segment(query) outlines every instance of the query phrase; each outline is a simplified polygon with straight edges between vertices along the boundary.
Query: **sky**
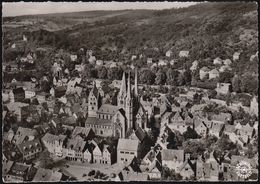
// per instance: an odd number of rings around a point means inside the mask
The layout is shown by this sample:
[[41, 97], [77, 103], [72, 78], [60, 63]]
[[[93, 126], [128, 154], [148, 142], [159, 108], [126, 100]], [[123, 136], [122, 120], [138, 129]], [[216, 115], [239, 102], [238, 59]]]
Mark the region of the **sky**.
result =
[[2, 14], [4, 17], [9, 16], [30, 15], [35, 14], [62, 13], [65, 12], [90, 11], [97, 10], [113, 10], [134, 9], [166, 9], [173, 8], [186, 7], [197, 3], [193, 2], [166, 2], [168, 1], [160, 2], [113, 2], [115, 1], [109, 2], [66, 2], [26, 2], [20, 1], [22, 2], [8, 2], [2, 3]]

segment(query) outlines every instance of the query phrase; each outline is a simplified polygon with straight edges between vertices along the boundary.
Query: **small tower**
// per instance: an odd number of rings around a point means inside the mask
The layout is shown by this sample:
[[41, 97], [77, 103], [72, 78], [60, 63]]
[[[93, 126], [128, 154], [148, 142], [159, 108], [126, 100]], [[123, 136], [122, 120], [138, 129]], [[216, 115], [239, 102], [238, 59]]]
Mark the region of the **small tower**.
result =
[[119, 108], [125, 108], [125, 104], [126, 92], [127, 92], [126, 87], [126, 82], [125, 73], [124, 71], [122, 79], [121, 84], [120, 90], [117, 97], [117, 104]]
[[100, 96], [97, 88], [95, 83], [94, 81], [94, 86], [90, 92], [88, 98], [88, 117], [97, 117], [97, 113], [99, 106]]
[[130, 77], [130, 73], [129, 71], [128, 79], [127, 94], [126, 101], [126, 105], [125, 109], [127, 121], [127, 131], [131, 130], [133, 127], [133, 99], [131, 95], [131, 88]]

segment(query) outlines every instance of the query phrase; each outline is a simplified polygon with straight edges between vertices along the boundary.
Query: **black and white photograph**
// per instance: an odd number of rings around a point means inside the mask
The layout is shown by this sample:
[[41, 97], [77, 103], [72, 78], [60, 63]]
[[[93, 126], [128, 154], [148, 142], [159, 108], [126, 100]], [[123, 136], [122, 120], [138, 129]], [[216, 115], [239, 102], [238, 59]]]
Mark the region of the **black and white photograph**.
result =
[[258, 63], [258, 3], [254, 1], [224, 1], [220, 2], [202, 1], [169, 1], [147, 2], [143, 1], [127, 2], [112, 1], [102, 2], [87, 2], [45, 1], [41, 2], [7, 1], [2, 3], [2, 181], [8, 183], [41, 182], [123, 182], [128, 181], [169, 182], [239, 182], [258, 181]]

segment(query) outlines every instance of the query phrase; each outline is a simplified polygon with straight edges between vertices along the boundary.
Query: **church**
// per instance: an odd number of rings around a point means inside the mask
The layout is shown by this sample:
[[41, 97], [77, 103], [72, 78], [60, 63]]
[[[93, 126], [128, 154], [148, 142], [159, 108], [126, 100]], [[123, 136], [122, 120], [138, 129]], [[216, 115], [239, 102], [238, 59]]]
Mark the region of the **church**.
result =
[[137, 127], [143, 129], [147, 129], [147, 121], [148, 117], [147, 114], [142, 106], [139, 101], [138, 91], [138, 87], [137, 70], [135, 70], [135, 76], [134, 85], [132, 88], [130, 78], [130, 72], [128, 73], [128, 77], [127, 81], [125, 72], [123, 73], [122, 80], [119, 92], [117, 96], [117, 105], [106, 104], [102, 104], [102, 100], [95, 83], [88, 96], [88, 117], [85, 123], [86, 128], [92, 128], [97, 135], [105, 137], [112, 136], [120, 138], [125, 138], [129, 136], [133, 130], [137, 129]]

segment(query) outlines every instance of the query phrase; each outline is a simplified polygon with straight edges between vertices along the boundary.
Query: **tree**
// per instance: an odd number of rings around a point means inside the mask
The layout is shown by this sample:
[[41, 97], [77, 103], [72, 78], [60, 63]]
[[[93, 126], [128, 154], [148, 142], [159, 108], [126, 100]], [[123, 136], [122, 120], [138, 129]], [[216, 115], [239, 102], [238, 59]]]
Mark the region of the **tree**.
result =
[[167, 84], [172, 85], [176, 85], [177, 84], [177, 80], [179, 73], [177, 70], [174, 70], [170, 68], [167, 70], [166, 76], [167, 74]]
[[109, 68], [108, 71], [107, 75], [108, 79], [113, 80], [117, 79], [115, 80], [120, 80], [122, 77], [123, 71], [121, 67], [112, 67], [114, 68]]
[[145, 70], [141, 73], [140, 80], [141, 83], [150, 85], [154, 84], [155, 80], [155, 76], [156, 77], [154, 73], [150, 70], [147, 69]]
[[175, 180], [182, 180], [182, 176], [178, 173], [176, 173], [176, 171], [167, 167], [163, 167], [162, 170], [162, 180], [172, 180], [170, 181]]
[[185, 82], [183, 74], [179, 73], [178, 77], [177, 78], [177, 82], [178, 86], [181, 86], [185, 84]]
[[165, 84], [166, 80], [166, 74], [160, 69], [156, 74], [155, 82], [157, 85], [164, 84]]
[[240, 92], [241, 81], [237, 75], [235, 75], [232, 79], [231, 81], [232, 85], [232, 91], [235, 92]]
[[190, 85], [191, 83], [192, 78], [191, 71], [188, 69], [184, 71], [186, 72], [183, 73], [183, 77], [186, 85]]
[[219, 76], [219, 82], [224, 83], [231, 83], [231, 79], [233, 78], [233, 73], [229, 71], [223, 71], [225, 72], [221, 72]]
[[107, 77], [107, 69], [103, 66], [99, 68], [98, 69], [98, 78], [102, 79], [106, 79]]

